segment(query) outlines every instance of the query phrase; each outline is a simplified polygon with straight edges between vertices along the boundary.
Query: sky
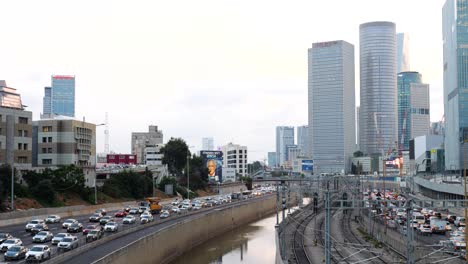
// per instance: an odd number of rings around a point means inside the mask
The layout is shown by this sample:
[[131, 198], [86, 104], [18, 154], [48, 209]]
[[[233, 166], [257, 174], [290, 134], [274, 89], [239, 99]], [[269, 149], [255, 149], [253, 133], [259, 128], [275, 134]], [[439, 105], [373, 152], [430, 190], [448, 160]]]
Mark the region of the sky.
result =
[[[0, 77], [21, 94], [23, 102], [33, 114], [33, 119], [39, 119], [45, 86], [50, 86], [52, 74], [76, 75], [76, 118], [99, 124], [104, 122], [106, 111], [109, 116], [110, 150], [119, 153], [130, 153], [131, 132], [146, 132], [149, 125], [156, 125], [163, 131], [165, 143], [172, 137], [182, 137], [195, 151], [200, 150], [202, 137], [213, 137], [215, 146], [221, 146], [230, 142], [248, 146], [249, 162], [266, 159], [268, 151], [275, 151], [275, 126], [298, 126], [307, 124], [307, 50], [314, 42], [344, 40], [355, 45], [356, 77], [356, 105], [359, 105], [359, 24], [373, 21], [391, 21], [396, 23], [398, 32], [409, 32], [411, 70], [421, 72], [424, 82], [430, 84], [431, 108], [431, 121], [439, 121], [443, 115], [442, 10], [444, 0], [358, 0], [255, 1], [251, 0], [223, 1], [219, 0], [155, 1], [82, 0], [78, 1], [25, 0], [25, 1], [1, 1], [0, 32]], [[97, 127], [97, 152], [104, 151], [104, 126]]]

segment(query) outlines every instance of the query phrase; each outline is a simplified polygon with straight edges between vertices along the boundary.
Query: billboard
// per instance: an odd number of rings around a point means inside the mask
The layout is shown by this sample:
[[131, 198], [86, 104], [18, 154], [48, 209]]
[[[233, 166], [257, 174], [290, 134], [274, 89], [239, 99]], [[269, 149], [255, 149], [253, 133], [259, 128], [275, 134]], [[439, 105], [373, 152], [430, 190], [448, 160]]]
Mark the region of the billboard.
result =
[[207, 167], [208, 171], [208, 181], [211, 182], [223, 182], [222, 173], [223, 159], [223, 155], [222, 151], [202, 151], [204, 150], [200, 151], [200, 155], [203, 161], [203, 164]]
[[236, 181], [236, 169], [234, 168], [222, 168], [223, 182], [223, 183], [234, 182]]
[[302, 171], [306, 171], [311, 172], [313, 171], [313, 160], [302, 160]]

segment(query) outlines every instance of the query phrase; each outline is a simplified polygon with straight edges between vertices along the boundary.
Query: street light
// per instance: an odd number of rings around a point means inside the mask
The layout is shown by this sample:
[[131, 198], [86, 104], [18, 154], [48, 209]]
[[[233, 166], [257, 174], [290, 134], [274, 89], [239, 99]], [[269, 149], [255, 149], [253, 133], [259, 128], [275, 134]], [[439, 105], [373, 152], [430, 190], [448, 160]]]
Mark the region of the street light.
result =
[[190, 194], [189, 183], [189, 168], [190, 152], [190, 148], [192, 148], [195, 146], [188, 146], [187, 151], [187, 199], [190, 199], [189, 192]]
[[[96, 170], [97, 160], [97, 156], [96, 154], [95, 166], [94, 170], [95, 174], [94, 183], [95, 199], [95, 204], [97, 205], [98, 201], [97, 203], [97, 174]], [[107, 124], [103, 123], [100, 123], [102, 124], [97, 124], [96, 127], [102, 126]]]

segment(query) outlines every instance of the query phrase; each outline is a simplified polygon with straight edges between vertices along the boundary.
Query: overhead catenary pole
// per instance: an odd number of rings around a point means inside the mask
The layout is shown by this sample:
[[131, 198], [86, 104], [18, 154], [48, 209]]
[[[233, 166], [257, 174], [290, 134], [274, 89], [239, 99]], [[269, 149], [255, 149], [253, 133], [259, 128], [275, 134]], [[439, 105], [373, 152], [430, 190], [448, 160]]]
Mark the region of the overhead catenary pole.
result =
[[14, 160], [11, 165], [11, 210], [13, 211], [15, 210], [14, 197]]

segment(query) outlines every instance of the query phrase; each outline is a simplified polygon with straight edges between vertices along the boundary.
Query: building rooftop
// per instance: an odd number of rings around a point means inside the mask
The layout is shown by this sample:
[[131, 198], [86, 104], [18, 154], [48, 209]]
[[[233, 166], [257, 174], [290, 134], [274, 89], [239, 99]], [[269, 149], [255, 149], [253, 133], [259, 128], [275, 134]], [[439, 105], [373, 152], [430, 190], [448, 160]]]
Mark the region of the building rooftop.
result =
[[5, 80], [0, 80], [0, 107], [4, 107], [9, 108], [24, 110], [26, 106], [22, 104], [21, 97], [19, 93], [17, 93], [15, 88], [8, 87]]

